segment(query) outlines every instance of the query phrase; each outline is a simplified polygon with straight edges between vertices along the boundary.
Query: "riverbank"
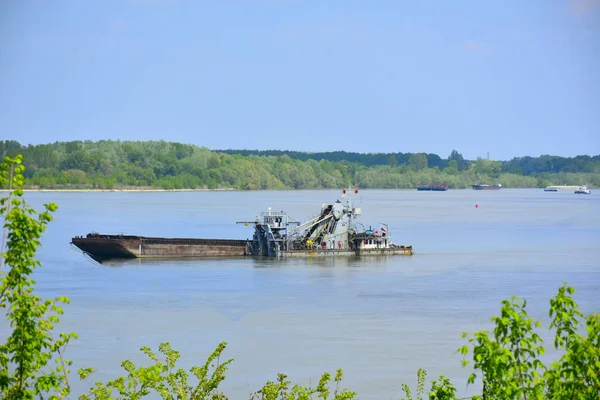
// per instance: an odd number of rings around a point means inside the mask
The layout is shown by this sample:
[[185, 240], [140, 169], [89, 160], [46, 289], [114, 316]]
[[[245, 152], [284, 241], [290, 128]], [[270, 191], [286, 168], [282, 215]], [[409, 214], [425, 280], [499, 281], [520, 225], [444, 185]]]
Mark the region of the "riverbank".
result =
[[229, 188], [225, 189], [24, 189], [24, 192], [194, 192], [217, 191], [233, 191], [238, 189], [232, 189]]
[[[23, 192], [88, 192], [92, 193], [107, 192], [204, 192], [227, 191], [235, 191], [239, 189], [24, 189]], [[1, 189], [0, 192], [6, 192], [9, 190]]]
[[[234, 191], [258, 191], [273, 190], [271, 189], [249, 189], [227, 188], [217, 188], [213, 189], [203, 188], [188, 189], [190, 188], [176, 189], [170, 189], [143, 187], [129, 187], [127, 188], [115, 188], [109, 189], [87, 188], [27, 188], [22, 190], [25, 192], [87, 192], [93, 193], [108, 192], [211, 192]], [[363, 189], [378, 190], [395, 190], [410, 191], [417, 190], [417, 188], [399, 188], [395, 189], [387, 188], [376, 188], [365, 188]], [[552, 186], [558, 189], [558, 191], [568, 191], [577, 189], [580, 186]], [[543, 187], [521, 187], [515, 188], [507, 187], [503, 187], [502, 190], [511, 189], [536, 189], [543, 190]], [[278, 189], [281, 190], [287, 191], [298, 190], [327, 190], [329, 189], [317, 188], [303, 189]], [[469, 190], [472, 188], [464, 188], [448, 189], [451, 190]], [[0, 192], [6, 192], [9, 190], [0, 188]]]
[[[178, 189], [169, 189], [146, 187], [136, 187], [114, 188], [98, 189], [100, 188], [42, 188], [31, 187], [23, 189], [24, 192], [96, 192], [197, 192], [220, 191], [235, 191], [240, 189], [230, 188], [218, 188], [214, 189], [202, 188], [188, 189], [190, 188]], [[0, 192], [8, 192], [9, 190], [5, 188], [0, 188]]]
[[[241, 192], [250, 191], [269, 191], [260, 189], [248, 190], [244, 190], [232, 188], [224, 188], [220, 189], [24, 189], [23, 192], [42, 193], [46, 192], [49, 193], [104, 193], [102, 192], [111, 193], [150, 193], [157, 192], [155, 193], [168, 192], [226, 192], [237, 191]], [[407, 191], [416, 191], [416, 189], [389, 189], [367, 188], [373, 190]], [[536, 189], [543, 190], [543, 188], [535, 188], [503, 188], [503, 190], [520, 189]], [[0, 189], [0, 193], [8, 192], [8, 189]], [[449, 189], [452, 190], [472, 190], [469, 188], [464, 188], [462, 189]], [[304, 190], [328, 190], [326, 189], [301, 189]], [[290, 191], [295, 189], [284, 189], [284, 191]], [[565, 192], [568, 190], [557, 190], [560, 192]]]

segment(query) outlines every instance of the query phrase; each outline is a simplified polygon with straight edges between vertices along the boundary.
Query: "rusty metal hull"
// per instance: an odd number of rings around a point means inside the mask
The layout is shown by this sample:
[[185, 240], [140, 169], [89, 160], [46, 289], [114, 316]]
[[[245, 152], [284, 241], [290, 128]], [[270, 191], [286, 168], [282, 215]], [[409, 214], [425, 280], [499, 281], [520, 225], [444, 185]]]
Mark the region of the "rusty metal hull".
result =
[[175, 258], [198, 257], [241, 257], [249, 255], [247, 240], [212, 239], [166, 238], [135, 236], [90, 234], [85, 237], [78, 237], [72, 238], [72, 244], [97, 261], [101, 262], [114, 259], [151, 258]]

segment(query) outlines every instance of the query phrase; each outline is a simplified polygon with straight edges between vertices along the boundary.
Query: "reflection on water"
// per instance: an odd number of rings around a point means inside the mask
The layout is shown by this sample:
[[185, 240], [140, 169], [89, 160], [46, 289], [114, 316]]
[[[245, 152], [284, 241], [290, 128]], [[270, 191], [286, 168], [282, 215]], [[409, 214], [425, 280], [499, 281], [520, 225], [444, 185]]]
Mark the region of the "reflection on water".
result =
[[247, 257], [229, 257], [225, 258], [219, 257], [172, 257], [170, 258], [154, 258], [114, 259], [103, 261], [100, 263], [92, 259], [91, 261], [96, 263], [100, 266], [117, 267], [123, 267], [144, 266], [144, 268], [149, 267], [179, 267], [194, 266], [201, 267], [204, 265], [213, 265], [216, 263], [242, 259]]
[[366, 268], [387, 263], [392, 258], [397, 258], [403, 256], [368, 256], [360, 257], [354, 256], [346, 256], [334, 257], [330, 256], [324, 257], [313, 257], [283, 258], [279, 259], [271, 258], [255, 258], [251, 261], [253, 266], [259, 268], [269, 267], [274, 268], [282, 268], [288, 266], [296, 266], [301, 265], [305, 267], [338, 268], [352, 267], [357, 268]]
[[[489, 317], [498, 311], [500, 301], [513, 294], [527, 298], [529, 313], [547, 324], [548, 299], [565, 280], [577, 288], [576, 298], [585, 312], [600, 309], [600, 262], [600, 196], [577, 197], [559, 193], [552, 197], [540, 190], [503, 190], [492, 193], [468, 190], [431, 193], [412, 191], [361, 190], [360, 202], [364, 224], [387, 222], [395, 242], [414, 246], [415, 256], [345, 257], [202, 259], [163, 260], [143, 259], [107, 262], [101, 265], [68, 248], [71, 237], [93, 231], [167, 237], [206, 237], [244, 239], [252, 235], [252, 230], [234, 223], [257, 215], [269, 206], [286, 211], [298, 219], [315, 214], [323, 202], [335, 200], [338, 191], [130, 193], [26, 193], [33, 205], [55, 200], [60, 208], [48, 229], [38, 256], [44, 267], [35, 273], [44, 297], [67, 295], [71, 300], [61, 324], [64, 330], [77, 332], [80, 338], [68, 349], [68, 356], [76, 361], [76, 367], [93, 366], [98, 370], [93, 379], [104, 380], [117, 376], [121, 360], [146, 361], [138, 350], [142, 345], [155, 346], [166, 340], [182, 353], [182, 367], [201, 364], [220, 341], [228, 341], [226, 356], [235, 358], [224, 386], [232, 398], [242, 398], [281, 371], [297, 382], [314, 382], [322, 372], [344, 368], [346, 385], [357, 391], [362, 399], [398, 398], [402, 381], [414, 384], [418, 367], [426, 368], [432, 379], [442, 373], [454, 380], [461, 396], [470, 393], [463, 387], [469, 371], [463, 370], [455, 350], [462, 344], [460, 333], [489, 327]], [[90, 385], [73, 380], [77, 394]], [[0, 321], [0, 334], [9, 331], [4, 321]]]
[[[153, 267], [196, 267], [200, 268], [222, 264], [228, 265], [233, 262], [242, 261], [245, 265], [249, 265], [256, 268], [283, 268], [287, 266], [296, 266], [332, 268], [338, 267], [366, 268], [389, 263], [391, 258], [396, 259], [404, 256], [378, 255], [359, 257], [354, 255], [334, 257], [333, 256], [289, 257], [276, 258], [270, 257], [188, 257], [156, 258], [115, 259], [99, 262], [86, 255], [82, 254], [84, 257], [88, 257], [89, 261], [100, 266], [111, 267], [132, 267], [136, 266]], [[406, 256], [407, 260], [409, 262], [409, 256]]]

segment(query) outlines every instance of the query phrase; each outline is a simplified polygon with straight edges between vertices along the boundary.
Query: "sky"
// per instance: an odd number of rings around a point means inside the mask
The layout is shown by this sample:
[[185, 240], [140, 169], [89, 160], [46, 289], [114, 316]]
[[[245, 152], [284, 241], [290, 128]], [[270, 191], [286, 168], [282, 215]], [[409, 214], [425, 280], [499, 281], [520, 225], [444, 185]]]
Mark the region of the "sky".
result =
[[447, 157], [454, 148], [471, 160], [479, 156], [502, 160], [520, 156], [600, 154], [600, 0], [457, 0], [453, 1], [347, 0], [5, 0], [0, 2], [0, 139], [34, 144], [76, 140], [168, 140], [216, 149], [274, 149], [317, 152], [342, 150], [357, 152], [425, 152]]

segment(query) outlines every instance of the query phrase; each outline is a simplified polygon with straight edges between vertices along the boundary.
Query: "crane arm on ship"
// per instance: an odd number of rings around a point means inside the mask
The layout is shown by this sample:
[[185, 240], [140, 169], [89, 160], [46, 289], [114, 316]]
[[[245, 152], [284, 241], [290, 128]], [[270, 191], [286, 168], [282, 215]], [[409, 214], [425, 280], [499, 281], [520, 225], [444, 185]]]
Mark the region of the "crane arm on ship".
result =
[[305, 229], [309, 229], [316, 225], [333, 217], [333, 213], [331, 213], [319, 220], [320, 216], [312, 219], [303, 224], [296, 227], [290, 230], [290, 234], [296, 233], [300, 231], [305, 228]]

